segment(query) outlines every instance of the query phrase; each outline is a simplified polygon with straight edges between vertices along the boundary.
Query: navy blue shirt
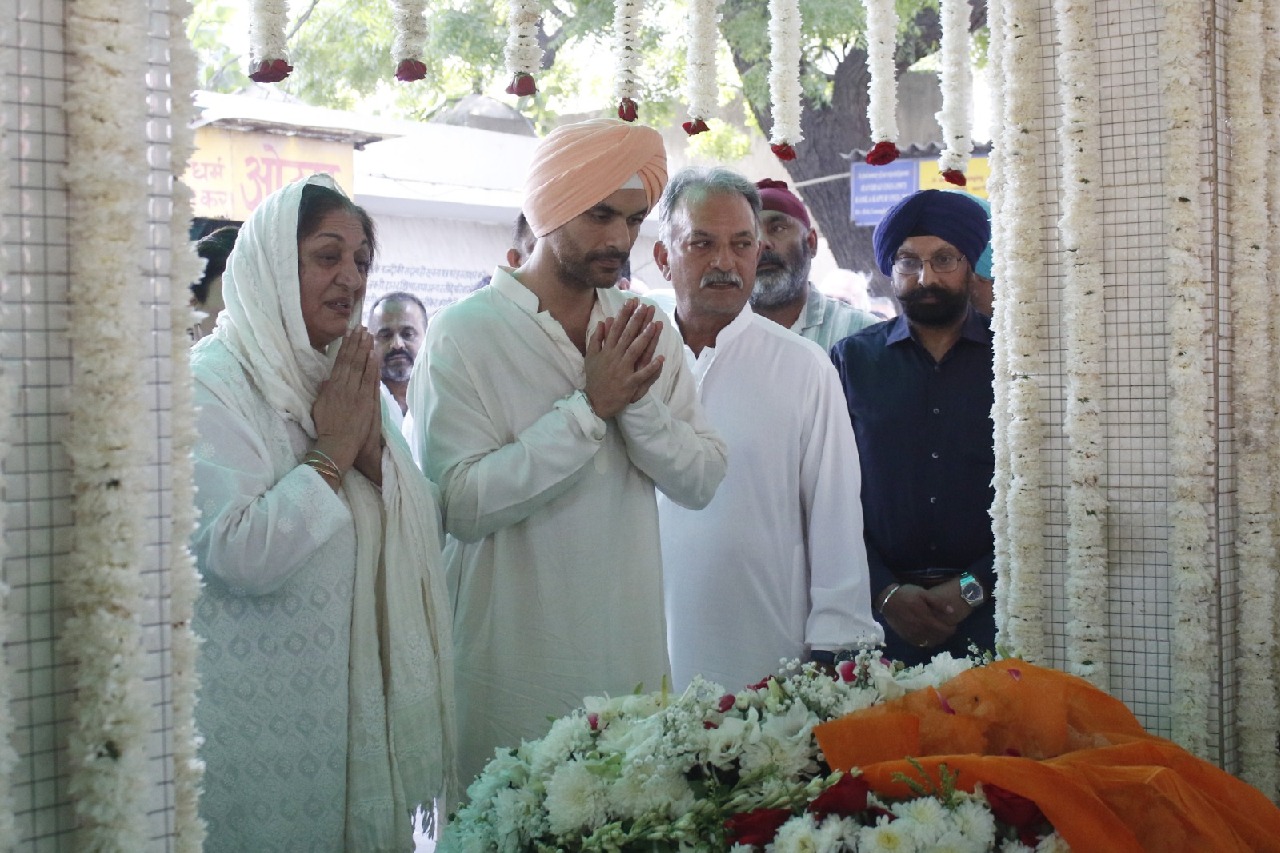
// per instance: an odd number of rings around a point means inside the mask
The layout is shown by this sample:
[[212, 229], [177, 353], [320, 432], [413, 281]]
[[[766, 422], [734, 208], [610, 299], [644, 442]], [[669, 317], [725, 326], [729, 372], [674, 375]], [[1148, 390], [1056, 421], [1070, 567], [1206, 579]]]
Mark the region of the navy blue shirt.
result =
[[939, 363], [911, 336], [905, 316], [879, 323], [840, 341], [830, 350], [846, 395], [860, 455], [865, 534], [873, 600], [895, 580], [894, 572], [942, 568], [972, 572], [985, 588], [989, 605], [993, 587], [993, 535], [988, 512], [993, 499], [993, 353], [989, 319], [969, 309], [959, 340]]

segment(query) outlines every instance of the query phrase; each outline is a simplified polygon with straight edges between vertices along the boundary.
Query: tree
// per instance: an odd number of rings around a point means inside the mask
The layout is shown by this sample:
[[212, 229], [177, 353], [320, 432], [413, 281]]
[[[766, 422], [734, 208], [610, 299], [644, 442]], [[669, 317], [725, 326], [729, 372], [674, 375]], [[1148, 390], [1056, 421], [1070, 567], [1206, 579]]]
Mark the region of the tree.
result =
[[[427, 80], [413, 84], [396, 84], [390, 50], [393, 36], [389, 6], [364, 0], [310, 0], [291, 25], [290, 56], [296, 71], [279, 87], [309, 103], [347, 109], [370, 100], [391, 113], [422, 120], [457, 98], [475, 92], [500, 93], [508, 80], [503, 61], [506, 5], [480, 0], [433, 0], [428, 12]], [[871, 272], [875, 269], [869, 229], [856, 227], [849, 221], [849, 154], [870, 147], [864, 11], [858, 0], [801, 0], [805, 47], [802, 63], [804, 141], [785, 168], [812, 212], [840, 267]], [[556, 99], [579, 86], [578, 70], [556, 61], [576, 45], [601, 38], [612, 28], [612, 0], [546, 0], [538, 37], [546, 52], [535, 98], [522, 99], [521, 107], [545, 130], [556, 123]], [[683, 21], [686, 0], [652, 0], [639, 39], [645, 60], [643, 120], [656, 124], [677, 120], [684, 63], [682, 33], [668, 31], [671, 21]], [[725, 0], [721, 27], [751, 116], [767, 137], [769, 129], [767, 0]], [[247, 84], [244, 59], [228, 48], [229, 0], [198, 0], [189, 29], [202, 61], [202, 85], [229, 92]], [[897, 0], [901, 28], [896, 63], [899, 74], [938, 49], [940, 34], [938, 0]], [[987, 0], [971, 0], [971, 30], [985, 26]]]

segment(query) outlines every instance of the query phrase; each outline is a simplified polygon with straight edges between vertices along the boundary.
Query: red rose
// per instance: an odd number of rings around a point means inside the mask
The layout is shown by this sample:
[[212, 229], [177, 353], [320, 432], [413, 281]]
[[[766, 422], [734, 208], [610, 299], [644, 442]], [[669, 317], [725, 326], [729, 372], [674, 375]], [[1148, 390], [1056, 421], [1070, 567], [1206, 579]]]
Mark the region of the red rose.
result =
[[250, 79], [262, 83], [275, 83], [284, 80], [294, 68], [283, 59], [263, 60], [255, 71], [249, 74]]
[[837, 673], [842, 681], [846, 683], [851, 683], [857, 680], [857, 662], [846, 660], [838, 663], [836, 667]]
[[1030, 799], [992, 784], [983, 783], [982, 789], [994, 816], [997, 820], [1021, 829], [1032, 827], [1046, 822], [1046, 818], [1036, 803]]
[[682, 126], [686, 133], [691, 136], [704, 132], [708, 132], [709, 128], [704, 120], [700, 118], [698, 119], [684, 122]]
[[788, 143], [777, 143], [770, 146], [773, 153], [782, 161], [789, 161], [796, 159], [796, 153], [793, 147]]
[[521, 97], [530, 96], [536, 93], [537, 90], [535, 81], [532, 75], [522, 72], [517, 72], [506, 89], [507, 93]]
[[637, 120], [638, 116], [638, 108], [636, 102], [630, 98], [622, 98], [619, 104], [617, 114], [620, 119], [629, 122], [633, 122]]
[[736, 697], [731, 693], [727, 693], [719, 699], [717, 707], [720, 713], [725, 713], [734, 707], [736, 703]]
[[759, 846], [763, 847], [773, 841], [779, 828], [793, 816], [790, 809], [757, 809], [752, 811], [735, 815], [725, 821], [729, 844], [739, 844]]
[[756, 683], [747, 686], [747, 689], [752, 690], [762, 690], [767, 688], [769, 682], [774, 676], [769, 676], [764, 679]]
[[945, 181], [951, 184], [962, 187], [967, 185], [967, 179], [964, 173], [958, 170], [950, 169], [942, 172], [942, 176]]
[[587, 716], [587, 720], [591, 731], [599, 731], [599, 716], [595, 713], [589, 713]]
[[426, 66], [422, 61], [414, 59], [403, 59], [398, 65], [395, 76], [397, 80], [404, 82], [410, 82], [423, 79], [426, 75]]
[[884, 165], [894, 161], [899, 157], [899, 151], [895, 143], [887, 140], [876, 143], [873, 147], [867, 154], [865, 160], [870, 165]]
[[869, 785], [863, 777], [846, 774], [833, 785], [824, 791], [808, 805], [808, 811], [814, 813], [816, 818], [820, 821], [833, 814], [843, 817], [850, 817], [867, 809]]

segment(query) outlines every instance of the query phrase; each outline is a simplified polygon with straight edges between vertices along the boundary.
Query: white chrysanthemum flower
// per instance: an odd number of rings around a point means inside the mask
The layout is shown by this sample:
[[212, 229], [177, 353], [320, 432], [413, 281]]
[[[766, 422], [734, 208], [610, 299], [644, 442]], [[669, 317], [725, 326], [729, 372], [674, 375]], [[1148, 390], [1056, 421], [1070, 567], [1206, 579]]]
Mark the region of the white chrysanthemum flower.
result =
[[953, 812], [953, 818], [956, 827], [969, 839], [980, 845], [983, 850], [987, 849], [995, 842], [996, 826], [995, 818], [987, 806], [972, 799], [965, 799], [957, 805]]
[[672, 820], [690, 811], [696, 803], [696, 795], [681, 772], [666, 770], [647, 776], [636, 773], [623, 775], [607, 788], [608, 812], [617, 817], [635, 819], [647, 814], [655, 814], [666, 820]]
[[990, 844], [981, 844], [967, 837], [957, 828], [953, 826], [945, 831], [928, 845], [929, 853], [987, 853], [990, 849]]
[[573, 753], [588, 748], [591, 742], [591, 730], [585, 715], [581, 713], [573, 713], [555, 721], [546, 736], [539, 741], [531, 744], [522, 744], [521, 753], [528, 747], [528, 759], [533, 777], [544, 777], [555, 767], [569, 759]]
[[1035, 849], [1035, 853], [1070, 853], [1071, 848], [1058, 832], [1052, 832], [1038, 843]]
[[949, 812], [935, 797], [927, 796], [895, 803], [890, 810], [909, 826], [917, 845], [923, 849], [931, 849], [933, 844], [940, 838], [947, 828]]
[[795, 703], [785, 710], [771, 715], [764, 719], [760, 726], [760, 738], [756, 742], [744, 744], [740, 766], [745, 774], [756, 770], [768, 768], [781, 777], [788, 778], [798, 774], [812, 763], [812, 730], [818, 720], [801, 703]]
[[574, 759], [557, 766], [546, 785], [545, 806], [549, 830], [557, 836], [563, 837], [595, 829], [607, 821], [607, 789], [603, 781], [586, 763]]
[[531, 839], [541, 834], [546, 828], [546, 821], [537, 794], [528, 788], [509, 788], [495, 793], [490, 811], [493, 839], [499, 853], [519, 853]]
[[791, 818], [779, 828], [773, 842], [768, 849], [773, 853], [827, 853], [827, 850], [819, 846], [818, 837], [819, 830], [812, 814], [807, 813]]
[[1034, 853], [1033, 848], [1026, 846], [1016, 839], [1010, 839], [1002, 842], [998, 849], [999, 853]]
[[509, 750], [500, 748], [495, 751], [495, 756], [485, 767], [483, 771], [471, 784], [467, 789], [468, 800], [473, 803], [485, 802], [493, 797], [498, 790], [512, 785], [521, 786], [527, 781], [529, 774], [528, 765]]
[[900, 821], [891, 821], [886, 818], [880, 818], [875, 826], [863, 827], [859, 834], [858, 840], [860, 853], [917, 853], [918, 848], [909, 828], [899, 826]]

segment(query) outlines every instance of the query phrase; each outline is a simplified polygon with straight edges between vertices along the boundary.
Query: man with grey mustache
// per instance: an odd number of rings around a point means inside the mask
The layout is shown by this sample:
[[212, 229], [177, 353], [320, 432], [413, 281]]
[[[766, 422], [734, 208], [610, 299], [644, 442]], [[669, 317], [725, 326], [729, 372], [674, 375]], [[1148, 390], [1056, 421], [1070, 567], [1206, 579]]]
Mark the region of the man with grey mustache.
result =
[[879, 644], [883, 635], [871, 613], [860, 499], [860, 471], [856, 445], [835, 372], [823, 348], [754, 313], [749, 306], [760, 251], [758, 191], [749, 180], [726, 169], [685, 170], [672, 178], [658, 204], [660, 231], [654, 260], [676, 292], [675, 319], [706, 415], [728, 445], [730, 464], [723, 484], [707, 507], [694, 512], [660, 496], [659, 507], [668, 639], [675, 688], [680, 691], [698, 674], [735, 691], [776, 671], [780, 658], [833, 662], [841, 653]]

